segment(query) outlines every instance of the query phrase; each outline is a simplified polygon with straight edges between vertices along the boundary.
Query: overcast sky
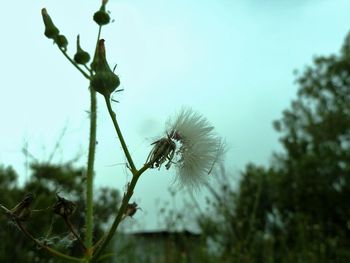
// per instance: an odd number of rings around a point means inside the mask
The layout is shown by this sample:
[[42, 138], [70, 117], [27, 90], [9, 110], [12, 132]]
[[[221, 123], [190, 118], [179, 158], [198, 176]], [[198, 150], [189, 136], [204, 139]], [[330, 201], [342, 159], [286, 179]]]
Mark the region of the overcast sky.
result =
[[[102, 37], [106, 40], [107, 58], [111, 65], [118, 64], [116, 71], [120, 77], [124, 91], [114, 97], [121, 102], [114, 105], [122, 131], [138, 166], [142, 165], [150, 150], [149, 144], [164, 131], [164, 122], [183, 106], [189, 106], [206, 116], [226, 142], [228, 147], [226, 166], [235, 175], [249, 162], [268, 164], [272, 151], [279, 151], [278, 136], [272, 128], [272, 121], [279, 118], [296, 94], [293, 71], [311, 63], [314, 55], [326, 55], [338, 52], [344, 38], [350, 27], [350, 0], [311, 0], [307, 1], [271, 0], [200, 0], [157, 1], [153, 0], [110, 0], [108, 7], [115, 22], [103, 28]], [[68, 62], [43, 34], [44, 29], [40, 12], [41, 8], [46, 7], [56, 25], [69, 41], [68, 53], [75, 54], [75, 35], [80, 34], [82, 47], [92, 53], [95, 43], [98, 28], [92, 20], [92, 15], [100, 6], [100, 1], [55, 1], [51, 0], [31, 1], [3, 1], [0, 21], [2, 37], [0, 41], [2, 78], [0, 104], [1, 131], [0, 144], [0, 163], [13, 166], [21, 175], [22, 183], [26, 178], [22, 146], [28, 141], [29, 151], [40, 160], [47, 160], [63, 128], [68, 127], [60, 148], [53, 161], [60, 162], [81, 154], [81, 165], [86, 161], [89, 121], [86, 111], [89, 107], [88, 83]], [[96, 185], [115, 187], [122, 190], [130, 177], [121, 163], [125, 162], [111, 122], [101, 97], [98, 107], [98, 140], [96, 166]], [[152, 170], [145, 173], [138, 184], [133, 199], [144, 209], [135, 216], [140, 229], [152, 229], [156, 227], [157, 202], [169, 199], [168, 189], [174, 176], [173, 172]], [[204, 193], [197, 193], [196, 197], [202, 201]], [[183, 196], [185, 192], [178, 191], [178, 195]]]

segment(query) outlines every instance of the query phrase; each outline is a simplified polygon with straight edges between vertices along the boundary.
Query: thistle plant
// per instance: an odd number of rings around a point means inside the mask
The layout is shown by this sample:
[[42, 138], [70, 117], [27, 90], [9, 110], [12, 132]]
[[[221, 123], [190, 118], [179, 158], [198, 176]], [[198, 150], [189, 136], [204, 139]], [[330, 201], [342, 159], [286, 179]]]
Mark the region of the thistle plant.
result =
[[[141, 175], [148, 169], [155, 169], [160, 170], [163, 166], [167, 170], [174, 167], [176, 171], [176, 180], [180, 187], [198, 188], [206, 180], [216, 164], [222, 160], [224, 147], [221, 138], [214, 132], [214, 128], [203, 116], [189, 108], [183, 108], [174, 119], [170, 119], [166, 126], [164, 135], [156, 140], [151, 144], [152, 148], [145, 162], [141, 167], [137, 168], [130, 153], [117, 120], [117, 116], [111, 105], [111, 94], [121, 91], [119, 77], [110, 67], [107, 61], [105, 40], [101, 38], [102, 28], [110, 23], [110, 16], [106, 9], [107, 0], [103, 0], [99, 10], [92, 16], [98, 27], [97, 40], [91, 63], [89, 65], [91, 55], [82, 48], [79, 34], [76, 40], [76, 51], [73, 57], [68, 54], [68, 40], [54, 23], [47, 10], [43, 8], [41, 12], [45, 28], [44, 35], [53, 41], [59, 50], [67, 59], [88, 81], [90, 97], [90, 126], [89, 147], [86, 174], [86, 203], [84, 240], [80, 237], [78, 232], [70, 220], [77, 208], [73, 202], [56, 194], [57, 200], [52, 206], [52, 212], [58, 215], [63, 219], [71, 233], [81, 245], [82, 257], [74, 257], [63, 253], [34, 237], [27, 229], [24, 221], [30, 220], [30, 206], [34, 198], [31, 194], [27, 196], [13, 209], [9, 210], [5, 206], [1, 206], [24, 234], [40, 247], [53, 255], [72, 262], [96, 262], [109, 256], [104, 250], [111, 240], [119, 225], [126, 217], [133, 216], [139, 208], [135, 202], [130, 202], [136, 185]], [[106, 106], [120, 143], [127, 162], [127, 167], [132, 177], [123, 196], [120, 207], [116, 210], [113, 222], [106, 233], [100, 237], [93, 237], [94, 227], [93, 188], [96, 135], [97, 107], [97, 95], [103, 96]]]

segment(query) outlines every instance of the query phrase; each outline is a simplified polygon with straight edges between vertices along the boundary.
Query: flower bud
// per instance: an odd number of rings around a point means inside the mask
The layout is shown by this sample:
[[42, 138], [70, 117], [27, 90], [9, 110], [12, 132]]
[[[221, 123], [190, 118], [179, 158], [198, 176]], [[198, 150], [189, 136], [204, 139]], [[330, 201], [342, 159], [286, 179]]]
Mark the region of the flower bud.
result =
[[88, 52], [84, 51], [80, 46], [80, 38], [78, 34], [77, 39], [77, 51], [75, 55], [74, 56], [74, 61], [79, 64], [85, 64], [90, 60], [90, 56]]
[[59, 48], [63, 49], [65, 51], [67, 50], [68, 42], [68, 41], [64, 35], [58, 35], [55, 39], [56, 44], [60, 47]]
[[95, 12], [94, 17], [93, 15], [93, 20], [100, 26], [102, 26], [108, 24], [110, 21], [110, 17], [106, 10], [105, 5], [106, 7], [107, 0], [103, 0], [102, 3], [101, 7], [100, 7], [99, 11]]
[[109, 97], [112, 92], [120, 85], [120, 81], [118, 76], [111, 70], [106, 60], [105, 48], [103, 39], [101, 39], [98, 44], [93, 63], [91, 64], [92, 69], [96, 72], [92, 77], [90, 82], [90, 86], [98, 92], [105, 96]]
[[41, 11], [45, 27], [45, 31], [44, 33], [47, 38], [54, 39], [58, 36], [59, 32], [59, 30], [53, 23], [50, 17], [47, 12], [46, 8], [43, 8]]

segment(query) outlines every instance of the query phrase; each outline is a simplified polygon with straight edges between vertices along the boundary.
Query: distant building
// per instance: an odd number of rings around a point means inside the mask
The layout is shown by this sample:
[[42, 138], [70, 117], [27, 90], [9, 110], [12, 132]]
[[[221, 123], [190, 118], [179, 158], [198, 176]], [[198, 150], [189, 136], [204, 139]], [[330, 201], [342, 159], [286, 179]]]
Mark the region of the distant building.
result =
[[121, 263], [164, 263], [190, 263], [201, 262], [197, 259], [200, 259], [202, 249], [205, 249], [204, 243], [200, 234], [193, 233], [188, 231], [177, 232], [161, 231], [154, 232], [139, 232], [127, 234], [118, 232], [115, 244], [117, 248], [117, 253], [116, 262]]

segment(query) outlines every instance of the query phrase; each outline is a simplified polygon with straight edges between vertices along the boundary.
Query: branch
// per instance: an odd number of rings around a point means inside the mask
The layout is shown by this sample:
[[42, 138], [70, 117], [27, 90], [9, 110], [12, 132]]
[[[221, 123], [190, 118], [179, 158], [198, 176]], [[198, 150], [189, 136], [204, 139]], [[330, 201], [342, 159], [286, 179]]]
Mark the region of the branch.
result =
[[71, 62], [73, 66], [77, 68], [83, 75], [85, 78], [90, 79], [90, 76], [77, 65], [77, 63], [73, 62], [75, 61], [71, 59], [66, 52], [66, 51], [61, 48], [58, 47], [59, 49], [67, 59]]
[[75, 257], [69, 256], [54, 249], [48, 246], [43, 244], [43, 243], [38, 241], [37, 239], [32, 236], [19, 220], [15, 220], [16, 225], [17, 225], [22, 232], [30, 239], [35, 242], [38, 246], [44, 249], [53, 255], [69, 261], [74, 262], [82, 262], [82, 259], [77, 258]]
[[108, 110], [109, 113], [115, 128], [117, 134], [121, 144], [123, 150], [126, 157], [132, 173], [133, 173], [134, 176], [137, 172], [137, 170], [135, 166], [124, 139], [118, 124], [116, 118], [116, 116], [112, 109], [109, 96], [104, 96]]

